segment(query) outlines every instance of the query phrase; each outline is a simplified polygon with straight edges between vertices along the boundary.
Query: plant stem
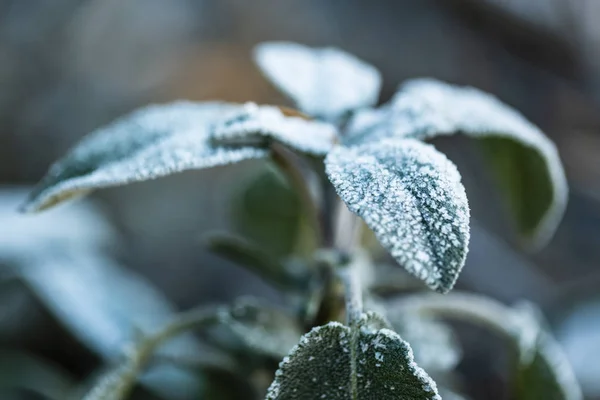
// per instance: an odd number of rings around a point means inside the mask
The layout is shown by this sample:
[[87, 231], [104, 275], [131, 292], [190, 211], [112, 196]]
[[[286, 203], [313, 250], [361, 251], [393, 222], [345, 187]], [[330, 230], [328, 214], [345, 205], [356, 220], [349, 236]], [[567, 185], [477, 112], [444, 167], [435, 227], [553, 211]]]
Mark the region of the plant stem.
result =
[[218, 321], [218, 316], [222, 309], [219, 307], [214, 308], [201, 308], [182, 313], [171, 322], [159, 331], [142, 339], [139, 343], [135, 345], [128, 351], [126, 363], [104, 376], [92, 390], [85, 396], [83, 400], [121, 400], [126, 398], [131, 391], [138, 377], [146, 366], [159, 346], [170, 339], [187, 331], [194, 328], [210, 325]]
[[420, 314], [432, 315], [436, 317], [456, 319], [486, 327], [513, 341], [517, 340], [522, 348], [527, 348], [531, 341], [535, 340], [539, 330], [538, 325], [531, 315], [526, 315], [518, 310], [507, 306], [495, 300], [478, 295], [454, 292], [446, 295], [428, 294], [420, 294], [405, 296], [391, 303], [390, 307], [395, 310]]
[[357, 324], [360, 320], [363, 310], [362, 293], [360, 283], [357, 276], [352, 270], [351, 266], [347, 266], [339, 269], [339, 276], [344, 286], [347, 325], [352, 327]]
[[334, 239], [333, 244], [334, 248], [348, 254], [355, 252], [360, 243], [360, 219], [348, 209], [343, 201], [337, 199], [335, 211], [335, 216]]
[[300, 168], [292, 158], [293, 154], [282, 145], [274, 142], [271, 147], [272, 159], [286, 177], [289, 183], [299, 196], [305, 214], [308, 219], [312, 229], [317, 237], [317, 243], [323, 243], [323, 232], [320, 220], [319, 211], [314, 198], [308, 186], [307, 181]]

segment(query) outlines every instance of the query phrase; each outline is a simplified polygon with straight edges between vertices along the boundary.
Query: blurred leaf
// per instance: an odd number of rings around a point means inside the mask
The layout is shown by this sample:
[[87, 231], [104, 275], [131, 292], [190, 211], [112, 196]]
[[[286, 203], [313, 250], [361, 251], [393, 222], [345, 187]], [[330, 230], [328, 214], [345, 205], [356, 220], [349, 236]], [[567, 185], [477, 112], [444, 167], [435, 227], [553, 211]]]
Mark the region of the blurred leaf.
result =
[[531, 356], [524, 358], [520, 358], [516, 376], [516, 395], [518, 400], [538, 399], [557, 400], [583, 400], [581, 390], [571, 366], [564, 352], [547, 329], [540, 311], [533, 304], [525, 303], [516, 309], [516, 312], [522, 315], [524, 319], [536, 320], [540, 327], [531, 350]]
[[381, 84], [381, 75], [374, 67], [343, 51], [333, 48], [312, 48], [295, 43], [283, 42], [269, 42], [256, 46], [254, 54], [255, 60], [265, 75], [269, 79], [298, 105], [299, 109], [307, 114], [330, 119], [335, 119], [352, 110], [376, 104]]
[[539, 311], [529, 304], [521, 305], [515, 308], [506, 306], [492, 299], [477, 295], [451, 293], [445, 296], [433, 295], [417, 295], [405, 296], [393, 302], [392, 307], [399, 311], [410, 312], [431, 317], [458, 319], [491, 329], [504, 337], [516, 352], [517, 356], [516, 375], [516, 394], [518, 399], [582, 400], [581, 390], [567, 359], [546, 328]]
[[[67, 208], [58, 208], [36, 217], [16, 213], [16, 206], [24, 198], [25, 190], [12, 192], [0, 194], [0, 218], [10, 230], [0, 230], [0, 261], [12, 269], [14, 276], [26, 284], [47, 309], [83, 343], [108, 362], [113, 363], [120, 358], [125, 347], [132, 339], [135, 331], [151, 332], [170, 320], [175, 310], [173, 306], [160, 292], [141, 276], [120, 266], [105, 254], [107, 245], [117, 242], [117, 237], [95, 209], [86, 203], [79, 203]], [[177, 338], [161, 349], [161, 354], [173, 357], [183, 354], [189, 357], [207, 357], [196, 339], [190, 335]], [[166, 384], [142, 377], [144, 384], [156, 391], [162, 391]], [[208, 362], [214, 361], [208, 356]]]
[[238, 111], [215, 126], [213, 133], [213, 143], [224, 145], [251, 145], [256, 142], [261, 143], [268, 139], [278, 141], [300, 152], [318, 156], [323, 156], [329, 152], [337, 140], [337, 128], [333, 125], [325, 122], [308, 120], [297, 116], [286, 116], [279, 107], [269, 106], [259, 106], [253, 103], [247, 103]]
[[445, 324], [430, 318], [408, 313], [397, 313], [392, 309], [385, 315], [389, 318], [393, 328], [399, 335], [411, 345], [416, 363], [430, 373], [449, 371], [456, 367], [461, 357], [461, 349], [456, 337], [450, 328]]
[[246, 159], [264, 157], [266, 151], [250, 147], [226, 148], [213, 146], [210, 140], [210, 127], [227, 113], [235, 110], [238, 106], [222, 103], [179, 103], [148, 106], [123, 117], [109, 125], [99, 129], [86, 137], [62, 159], [54, 164], [23, 206], [23, 210], [29, 212], [39, 211], [57, 204], [70, 198], [86, 194], [95, 189], [121, 185], [152, 179], [191, 169], [200, 169], [233, 163]]
[[292, 314], [284, 310], [262, 304], [254, 299], [247, 298], [239, 300], [226, 311], [222, 312], [219, 316], [219, 324], [234, 336], [240, 345], [256, 353], [272, 357], [278, 360], [285, 356], [298, 341], [302, 333], [301, 327]]
[[461, 178], [454, 164], [432, 146], [412, 139], [390, 139], [381, 142], [352, 147], [337, 147], [326, 158], [326, 172], [338, 194], [352, 212], [358, 214], [375, 233], [378, 240], [405, 269], [435, 290], [445, 293], [452, 288], [465, 262], [469, 237], [469, 208]]
[[302, 216], [300, 200], [297, 194], [287, 183], [282, 175], [275, 168], [265, 168], [243, 188], [240, 194], [234, 197], [233, 221], [236, 225], [237, 231], [243, 236], [250, 239], [273, 258], [280, 259], [293, 253], [299, 240]]
[[219, 255], [224, 258], [243, 266], [253, 271], [267, 281], [276, 285], [282, 289], [295, 290], [306, 287], [308, 276], [302, 276], [296, 271], [292, 271], [289, 266], [275, 259], [253, 244], [245, 239], [225, 234], [211, 234], [206, 237], [207, 248], [214, 253]]
[[274, 381], [268, 391], [267, 399], [340, 399], [338, 400], [399, 398], [406, 399], [439, 399], [435, 382], [419, 367], [415, 364], [410, 346], [395, 333], [387, 329], [371, 330], [364, 327], [349, 328], [334, 321], [324, 326], [317, 327], [303, 337], [299, 343], [281, 363]]
[[0, 352], [0, 390], [5, 389], [24, 389], [41, 395], [50, 400], [64, 400], [69, 392], [74, 387], [74, 383], [70, 377], [56, 366], [50, 364], [41, 359], [35, 357], [25, 353], [13, 350], [3, 349]]
[[360, 143], [378, 141], [388, 137], [406, 137], [426, 139], [440, 135], [462, 133], [479, 139], [493, 170], [497, 175], [514, 214], [518, 230], [533, 245], [542, 245], [550, 239], [562, 217], [567, 201], [568, 191], [566, 179], [560, 159], [554, 144], [536, 127], [515, 110], [500, 102], [497, 98], [473, 88], [462, 88], [430, 79], [416, 79], [404, 84], [387, 107], [381, 110], [364, 112], [350, 124], [348, 143]]

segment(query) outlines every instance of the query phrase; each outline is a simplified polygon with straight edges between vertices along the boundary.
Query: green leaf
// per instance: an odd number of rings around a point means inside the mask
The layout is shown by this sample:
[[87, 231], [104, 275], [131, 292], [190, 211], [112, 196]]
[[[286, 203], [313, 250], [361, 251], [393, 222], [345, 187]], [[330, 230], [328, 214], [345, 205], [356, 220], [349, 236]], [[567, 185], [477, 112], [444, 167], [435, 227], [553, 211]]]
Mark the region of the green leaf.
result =
[[[54, 316], [82, 343], [107, 362], [112, 363], [121, 358], [123, 349], [131, 340], [136, 330], [145, 333], [151, 332], [169, 321], [174, 314], [175, 308], [163, 294], [141, 276], [117, 263], [106, 254], [108, 247], [117, 243], [118, 237], [95, 207], [83, 201], [68, 208], [56, 208], [34, 218], [14, 212], [17, 206], [22, 201], [27, 193], [23, 190], [10, 191], [0, 191], [0, 219], [8, 229], [0, 230], [0, 265], [9, 267], [13, 272], [12, 276], [25, 284]], [[192, 357], [207, 359], [199, 341], [189, 334], [177, 338], [160, 349], [161, 356], [177, 357], [183, 354]], [[156, 392], [163, 390], [165, 385], [157, 379], [160, 367], [153, 367], [141, 378], [144, 385]], [[186, 375], [183, 370], [176, 370], [171, 375]]]
[[234, 196], [233, 220], [237, 232], [245, 238], [249, 238], [272, 257], [280, 259], [293, 253], [300, 237], [302, 216], [300, 199], [297, 193], [290, 187], [281, 173], [274, 168], [269, 167], [260, 170], [256, 177], [243, 187], [238, 195]]
[[206, 239], [208, 249], [224, 258], [243, 266], [254, 272], [267, 281], [274, 284], [284, 290], [297, 290], [301, 288], [306, 288], [308, 281], [307, 271], [299, 271], [284, 263], [272, 257], [257, 246], [249, 241], [242, 238], [226, 234], [210, 234]]
[[536, 399], [559, 400], [582, 400], [583, 396], [575, 375], [566, 355], [547, 328], [543, 315], [532, 303], [522, 303], [512, 312], [523, 320], [537, 325], [536, 334], [531, 344], [531, 349], [523, 356], [519, 357], [515, 382], [516, 386], [516, 400]]
[[360, 143], [376, 141], [389, 137], [406, 137], [426, 139], [441, 135], [460, 133], [479, 139], [491, 166], [505, 192], [519, 231], [534, 246], [542, 245], [550, 239], [562, 217], [567, 201], [568, 191], [566, 179], [556, 147], [537, 127], [525, 119], [522, 115], [493, 96], [473, 88], [462, 88], [430, 79], [415, 79], [404, 84], [387, 107], [375, 111], [369, 110], [358, 115], [350, 125], [348, 143]]
[[312, 115], [329, 119], [335, 119], [352, 110], [376, 104], [381, 84], [381, 77], [376, 68], [341, 50], [333, 48], [312, 48], [298, 44], [286, 42], [270, 42], [257, 45], [254, 54], [255, 59], [265, 76], [269, 79], [298, 105], [300, 110]]
[[70, 198], [86, 194], [97, 189], [153, 179], [191, 169], [201, 169], [238, 162], [246, 159], [265, 157], [267, 151], [251, 147], [226, 148], [212, 145], [210, 138], [210, 126], [240, 106], [222, 103], [196, 103], [181, 102], [169, 104], [148, 106], [123, 117], [109, 125], [99, 129], [86, 137], [62, 159], [55, 163], [21, 209], [26, 212], [35, 212], [51, 207]]
[[362, 327], [350, 328], [336, 322], [332, 322], [324, 326], [317, 327], [303, 337], [299, 343], [281, 363], [274, 380], [267, 393], [267, 400], [321, 399], [354, 400], [367, 399], [439, 399], [435, 382], [419, 367], [415, 364], [410, 346], [395, 333], [389, 329], [372, 330]]
[[502, 335], [517, 355], [516, 376], [516, 393], [518, 399], [582, 400], [581, 390], [566, 356], [547, 330], [539, 312], [530, 305], [515, 308], [506, 306], [492, 299], [477, 295], [453, 293], [443, 296], [429, 294], [405, 296], [393, 302], [394, 309], [440, 318], [452, 318], [482, 326]]
[[456, 337], [450, 328], [445, 324], [433, 319], [409, 313], [395, 313], [391, 310], [387, 314], [395, 331], [405, 340], [410, 343], [414, 353], [415, 360], [419, 365], [430, 373], [450, 371], [457, 365], [461, 357], [461, 349]]
[[213, 134], [213, 143], [227, 145], [250, 145], [257, 142], [261, 143], [268, 139], [280, 142], [300, 152], [318, 156], [323, 156], [329, 152], [337, 140], [337, 128], [333, 125], [325, 122], [308, 120], [299, 116], [286, 116], [279, 107], [269, 106], [259, 106], [253, 103], [247, 103], [238, 111], [232, 114], [214, 127]]
[[533, 359], [530, 363], [522, 364], [518, 367], [516, 386], [516, 399], [521, 400], [537, 399], [552, 400], [582, 400], [582, 394], [571, 367], [562, 350], [551, 336], [546, 332], [541, 332], [537, 340]]
[[453, 286], [465, 261], [469, 238], [469, 208], [461, 178], [454, 164], [432, 146], [412, 139], [389, 140], [352, 147], [337, 146], [326, 158], [326, 171], [338, 194], [351, 211], [359, 215], [373, 231], [380, 242], [402, 266], [413, 275], [422, 280], [432, 289], [447, 293]]

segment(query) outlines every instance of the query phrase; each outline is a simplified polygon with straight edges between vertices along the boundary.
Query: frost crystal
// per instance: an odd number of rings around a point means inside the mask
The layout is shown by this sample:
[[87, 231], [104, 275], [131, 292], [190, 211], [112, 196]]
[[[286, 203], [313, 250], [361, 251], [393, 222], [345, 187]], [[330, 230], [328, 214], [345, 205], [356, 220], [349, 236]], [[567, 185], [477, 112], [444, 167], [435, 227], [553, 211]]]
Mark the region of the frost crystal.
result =
[[412, 274], [426, 282], [431, 288], [441, 292], [447, 292], [452, 288], [465, 261], [469, 238], [469, 208], [461, 178], [454, 164], [432, 146], [412, 139], [395, 140], [390, 139], [375, 143], [352, 147], [337, 147], [326, 157], [326, 171], [338, 194], [351, 211], [362, 217], [384, 247], [391, 253], [394, 258]]
[[199, 169], [232, 163], [251, 158], [263, 157], [267, 155], [267, 151], [249, 147], [227, 148], [213, 146], [210, 142], [210, 126], [239, 106], [222, 103], [198, 103], [180, 102], [170, 104], [148, 106], [119, 119], [111, 124], [94, 132], [85, 138], [64, 158], [55, 163], [24, 206], [23, 211], [38, 211], [52, 206], [69, 198], [85, 194], [95, 189], [126, 184], [132, 182], [148, 180], [191, 169]]
[[331, 119], [335, 119], [349, 111], [360, 108], [370, 106], [376, 103], [381, 85], [380, 73], [372, 66], [345, 52], [334, 48], [327, 48], [315, 49], [294, 43], [280, 42], [260, 44], [255, 50], [255, 58], [257, 63], [267, 77], [297, 104], [300, 109], [308, 114]]
[[224, 144], [249, 141], [255, 138], [272, 138], [303, 152], [318, 155], [324, 155], [330, 151], [337, 139], [337, 130], [335, 126], [324, 122], [307, 120], [299, 117], [285, 116], [278, 107], [270, 106], [259, 106], [253, 103], [248, 103], [230, 116], [215, 126], [213, 133], [213, 139]]
[[557, 151], [553, 143], [536, 127], [515, 110], [499, 101], [496, 97], [473, 88], [453, 86], [431, 79], [416, 79], [403, 84], [390, 103], [380, 110], [368, 110], [358, 113], [349, 124], [346, 144], [372, 142], [392, 137], [405, 137], [426, 139], [440, 135], [463, 133], [482, 140], [489, 151], [487, 156], [504, 184], [521, 230], [525, 235], [533, 239], [533, 244], [542, 244], [550, 238], [563, 214], [567, 199], [567, 183]]

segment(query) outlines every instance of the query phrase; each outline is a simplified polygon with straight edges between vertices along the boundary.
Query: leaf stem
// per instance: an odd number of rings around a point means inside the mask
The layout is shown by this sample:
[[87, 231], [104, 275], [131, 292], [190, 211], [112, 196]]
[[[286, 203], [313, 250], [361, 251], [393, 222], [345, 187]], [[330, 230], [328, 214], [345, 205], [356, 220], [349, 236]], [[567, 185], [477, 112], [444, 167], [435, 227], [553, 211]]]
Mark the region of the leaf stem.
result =
[[517, 341], [521, 350], [527, 349], [536, 339], [539, 332], [539, 326], [534, 317], [516, 308], [512, 308], [492, 299], [479, 295], [454, 292], [446, 295], [432, 294], [418, 294], [405, 296], [391, 303], [390, 307], [395, 310], [430, 315], [437, 317], [450, 318], [486, 327], [500, 334], [512, 342]]
[[271, 145], [271, 157], [274, 162], [285, 175], [289, 183], [299, 196], [306, 216], [309, 220], [312, 229], [317, 237], [317, 243], [322, 243], [324, 234], [320, 219], [320, 214], [313, 195], [310, 190], [305, 177], [302, 173], [300, 168], [292, 158], [293, 154], [282, 145], [276, 142]]
[[357, 326], [361, 319], [363, 312], [362, 289], [360, 282], [352, 261], [350, 264], [343, 266], [338, 269], [338, 275], [344, 286], [347, 325], [351, 327]]
[[131, 391], [138, 377], [142, 372], [159, 346], [170, 339], [191, 329], [209, 325], [217, 322], [222, 308], [217, 306], [209, 308], [201, 308], [182, 313], [166, 326], [157, 332], [144, 338], [127, 352], [127, 360], [125, 364], [105, 375], [91, 391], [82, 400], [121, 400], [126, 398]]

